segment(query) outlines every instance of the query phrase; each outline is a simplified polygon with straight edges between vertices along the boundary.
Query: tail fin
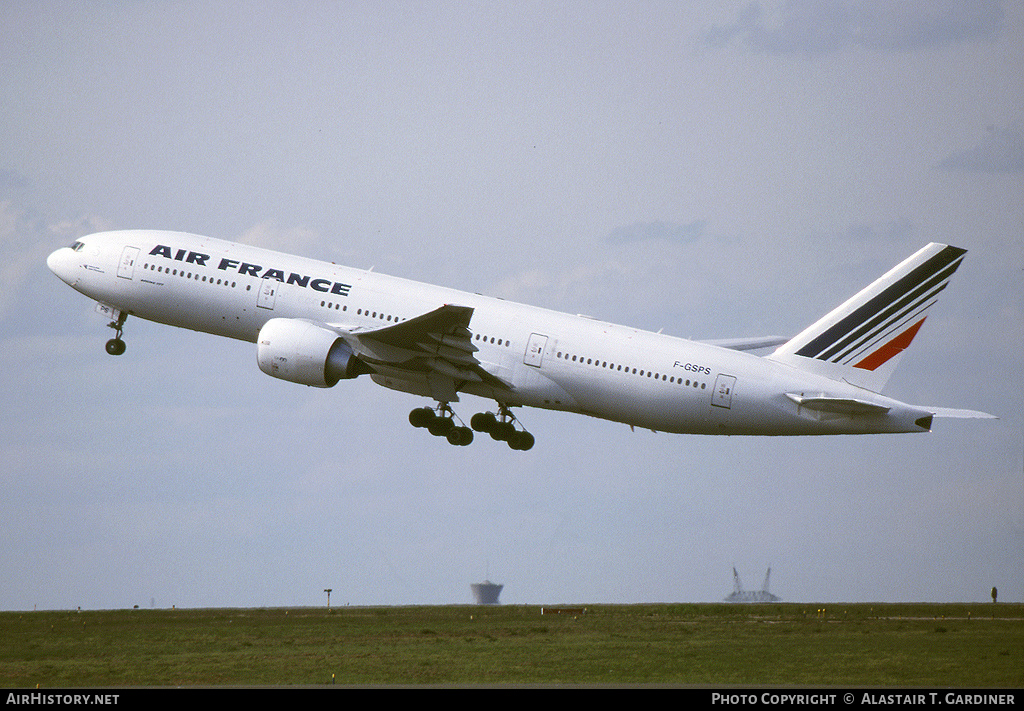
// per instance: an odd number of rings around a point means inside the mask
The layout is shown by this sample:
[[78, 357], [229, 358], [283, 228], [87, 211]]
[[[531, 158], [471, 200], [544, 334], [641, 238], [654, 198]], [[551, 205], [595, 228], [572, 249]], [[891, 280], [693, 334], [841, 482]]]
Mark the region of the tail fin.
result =
[[768, 358], [877, 392], [881, 391], [894, 370], [904, 349], [908, 347], [923, 323], [929, 310], [960, 264], [967, 250], [942, 244], [930, 243], [776, 350]]

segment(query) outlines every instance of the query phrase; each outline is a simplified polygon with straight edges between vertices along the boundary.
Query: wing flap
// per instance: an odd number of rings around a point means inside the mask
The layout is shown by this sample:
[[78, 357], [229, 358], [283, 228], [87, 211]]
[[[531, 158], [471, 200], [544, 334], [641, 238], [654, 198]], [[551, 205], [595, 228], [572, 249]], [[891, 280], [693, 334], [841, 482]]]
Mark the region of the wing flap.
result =
[[[471, 332], [467, 329], [453, 329], [457, 333], [451, 335], [428, 333], [428, 337], [437, 343], [442, 345], [472, 353], [476, 353], [479, 349], [471, 343]], [[457, 332], [463, 330], [465, 333]]]
[[447, 360], [440, 358], [429, 359], [427, 364], [430, 369], [436, 372], [449, 377], [456, 381], [473, 382], [482, 382], [481, 376], [469, 369], [463, 368], [453, 365]]
[[473, 353], [462, 349], [449, 346], [442, 345], [438, 343], [417, 343], [416, 345], [425, 352], [432, 353], [445, 360], [455, 363], [467, 365], [477, 364], [478, 362]]

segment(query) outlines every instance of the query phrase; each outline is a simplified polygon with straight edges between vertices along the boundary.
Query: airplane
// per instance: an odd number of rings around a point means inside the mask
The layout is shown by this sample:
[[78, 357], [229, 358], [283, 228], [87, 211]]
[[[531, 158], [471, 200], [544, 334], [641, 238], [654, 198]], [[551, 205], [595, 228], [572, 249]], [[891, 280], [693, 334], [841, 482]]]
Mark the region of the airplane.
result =
[[[928, 244], [792, 338], [766, 337], [713, 341], [695, 341], [413, 281], [208, 237], [161, 230], [120, 230], [86, 235], [48, 255], [47, 267], [64, 282], [93, 300], [116, 333], [105, 345], [111, 356], [125, 353], [123, 330], [127, 316], [255, 343], [257, 365], [266, 375], [321, 389], [365, 375], [381, 386], [431, 399], [435, 404], [412, 409], [409, 423], [460, 447], [470, 444], [478, 431], [517, 450], [529, 450], [536, 443], [512, 409], [529, 407], [577, 413], [654, 431], [712, 435], [817, 435], [927, 432], [935, 417], [992, 418], [983, 412], [911, 405], [880, 394], [893, 371], [967, 251], [937, 242]], [[476, 412], [468, 425], [452, 409], [462, 393], [495, 401], [496, 411]], [[767, 356], [751, 352], [775, 347]]]

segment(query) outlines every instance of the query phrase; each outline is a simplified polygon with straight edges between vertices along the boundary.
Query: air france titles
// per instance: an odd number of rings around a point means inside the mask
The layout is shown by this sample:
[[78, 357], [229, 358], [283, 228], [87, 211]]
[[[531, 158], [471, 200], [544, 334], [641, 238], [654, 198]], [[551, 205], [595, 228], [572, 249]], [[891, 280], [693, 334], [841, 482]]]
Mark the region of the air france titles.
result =
[[[267, 279], [272, 279], [285, 283], [339, 296], [348, 296], [351, 285], [321, 278], [316, 278], [291, 272], [286, 276], [282, 270], [226, 258], [222, 258], [216, 268], [223, 271], [236, 271], [239, 275]], [[195, 264], [199, 266], [208, 266], [207, 262], [211, 259], [210, 255], [183, 249], [172, 250], [169, 246], [157, 245], [150, 252], [150, 256], [160, 256], [176, 261]]]

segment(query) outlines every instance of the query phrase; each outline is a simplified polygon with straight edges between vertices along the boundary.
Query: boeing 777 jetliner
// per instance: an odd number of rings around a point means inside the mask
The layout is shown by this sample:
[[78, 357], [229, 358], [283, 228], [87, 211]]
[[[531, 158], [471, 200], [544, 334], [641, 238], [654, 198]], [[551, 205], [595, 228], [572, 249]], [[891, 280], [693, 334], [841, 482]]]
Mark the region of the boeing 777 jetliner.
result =
[[[105, 347], [112, 356], [124, 353], [123, 329], [127, 316], [256, 343], [257, 366], [268, 375], [321, 389], [364, 374], [380, 385], [431, 399], [437, 405], [412, 409], [409, 422], [457, 445], [470, 444], [475, 429], [522, 451], [534, 446], [534, 437], [522, 428], [511, 408], [527, 406], [578, 413], [654, 430], [677, 433], [741, 435], [803, 435], [926, 432], [935, 417], [992, 417], [979, 412], [910, 405], [881, 395], [882, 388], [965, 255], [964, 249], [935, 243], [927, 245], [792, 339], [766, 338], [714, 343], [687, 340], [225, 241], [177, 232], [133, 230], [92, 234], [52, 253], [46, 263], [68, 285], [96, 301], [117, 334]], [[496, 412], [477, 412], [467, 427], [451, 408], [463, 392], [496, 402]], [[779, 348], [764, 357], [746, 351], [772, 346]]]

